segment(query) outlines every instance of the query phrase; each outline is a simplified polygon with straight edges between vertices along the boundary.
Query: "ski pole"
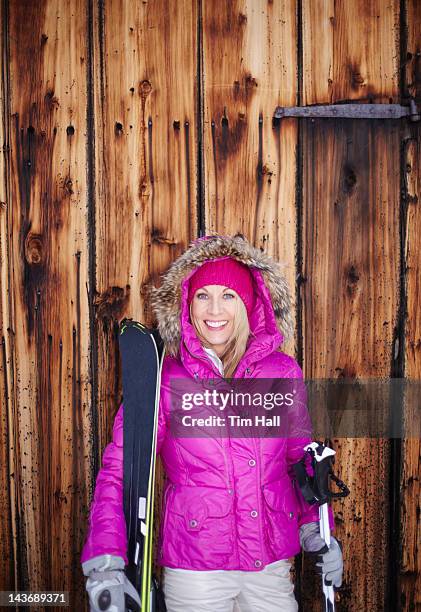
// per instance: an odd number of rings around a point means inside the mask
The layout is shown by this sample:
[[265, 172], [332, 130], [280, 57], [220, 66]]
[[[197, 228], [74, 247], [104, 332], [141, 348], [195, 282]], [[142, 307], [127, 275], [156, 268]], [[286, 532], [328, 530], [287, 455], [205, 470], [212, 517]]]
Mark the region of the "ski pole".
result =
[[[327, 501], [319, 505], [319, 516], [320, 536], [325, 542], [328, 548], [330, 548], [330, 528], [328, 510], [328, 504]], [[315, 461], [319, 463], [326, 460], [330, 463], [335, 454], [334, 450], [328, 447], [319, 445], [315, 442], [314, 442], [303, 449], [308, 452], [313, 450]], [[333, 585], [327, 585], [325, 581], [325, 574], [322, 572], [322, 587], [325, 600], [325, 608], [326, 612], [334, 612], [335, 605], [334, 596], [334, 590]], [[328, 489], [328, 483], [326, 482], [326, 487], [324, 490]], [[326, 481], [327, 479], [328, 474], [326, 471]]]
[[[304, 451], [311, 457], [311, 462], [313, 470], [313, 476], [308, 475], [305, 463], [305, 457], [299, 462], [293, 466], [299, 486], [305, 500], [311, 504], [317, 503], [319, 506], [319, 522], [320, 536], [329, 549], [331, 544], [329, 517], [328, 510], [328, 500], [335, 499], [348, 496], [350, 491], [347, 486], [333, 473], [332, 466], [334, 462], [335, 451], [331, 448], [321, 443], [316, 441], [304, 447]], [[334, 586], [325, 584], [325, 575], [323, 572], [322, 577], [322, 586], [325, 603], [325, 612], [334, 612]], [[332, 492], [329, 487], [329, 479], [333, 480], [341, 491], [336, 492]]]

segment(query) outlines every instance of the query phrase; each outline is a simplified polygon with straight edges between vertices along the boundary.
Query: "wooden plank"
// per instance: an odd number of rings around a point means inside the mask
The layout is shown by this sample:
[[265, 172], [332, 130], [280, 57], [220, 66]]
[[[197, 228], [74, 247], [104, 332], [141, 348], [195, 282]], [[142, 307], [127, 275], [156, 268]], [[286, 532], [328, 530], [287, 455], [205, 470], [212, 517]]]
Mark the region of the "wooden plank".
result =
[[[296, 212], [295, 198], [297, 123], [295, 119], [272, 122], [275, 106], [288, 106], [296, 104], [296, 46], [297, 42], [296, 15], [297, 8], [295, 0], [279, 2], [266, 2], [262, 0], [237, 0], [220, 4], [217, 0], [203, 2], [202, 37], [203, 59], [201, 68], [203, 85], [202, 97], [204, 118], [203, 139], [204, 192], [206, 231], [227, 234], [242, 233], [253, 243], [287, 264], [286, 276], [295, 297]], [[283, 347], [288, 352], [294, 352], [296, 344], [292, 341]]]
[[[157, 0], [153, 2], [126, 2], [119, 0], [106, 0], [101, 13], [101, 3], [94, 3], [93, 23], [100, 25], [95, 30], [93, 66], [95, 145], [95, 257], [96, 279], [95, 315], [98, 429], [96, 439], [100, 452], [110, 440], [113, 419], [121, 398], [121, 384], [116, 333], [118, 321], [127, 316], [152, 324], [147, 289], [149, 282], [159, 283], [159, 274], [184, 251], [189, 241], [197, 237], [198, 144], [197, 137], [197, 3], [191, 0]], [[161, 495], [162, 478], [159, 478], [157, 498]]]
[[[306, 378], [375, 378], [388, 376], [392, 357], [393, 336], [397, 318], [399, 282], [399, 261], [400, 133], [399, 122], [319, 120], [303, 122], [303, 280], [302, 291], [303, 307], [304, 369]], [[351, 496], [334, 504], [337, 523], [336, 535], [343, 543], [345, 563], [344, 582], [340, 597], [342, 610], [383, 610], [385, 605], [388, 561], [388, 498], [389, 442], [381, 439], [350, 438], [333, 440], [338, 455], [337, 466], [340, 476], [351, 489]], [[304, 608], [317, 612], [322, 609], [317, 592], [307, 588], [304, 592]]]
[[[421, 379], [421, 370], [420, 319], [419, 308], [421, 289], [420, 282], [421, 266], [420, 251], [421, 219], [419, 211], [419, 203], [421, 195], [421, 184], [420, 143], [421, 137], [420, 124], [408, 126], [404, 149], [404, 170], [406, 199], [404, 224], [405, 232], [405, 267], [406, 305], [407, 316], [405, 321], [404, 354], [405, 378], [417, 380]], [[409, 611], [421, 609], [421, 536], [420, 503], [421, 444], [419, 438], [409, 437], [402, 441], [401, 503], [400, 507], [401, 529], [401, 538], [400, 579], [402, 610]], [[413, 97], [419, 105], [421, 98], [421, 4], [416, 0], [406, 0], [405, 5], [405, 20], [404, 39], [401, 43], [403, 72], [403, 95]], [[413, 411], [417, 399], [411, 395], [405, 407], [406, 424], [415, 433], [421, 416]]]
[[314, 0], [303, 3], [303, 104], [331, 103], [348, 100], [361, 100], [377, 102], [399, 102], [399, 0], [387, 2], [380, 0], [348, 0], [344, 2], [337, 2], [333, 0]]
[[188, 0], [150, 3], [130, 3], [117, 0], [108, 0], [104, 5], [104, 15], [97, 14], [98, 6], [94, 7], [94, 23], [104, 24], [97, 31], [94, 50], [94, 101], [96, 180], [96, 318], [98, 374], [98, 424], [100, 449], [110, 439], [112, 422], [119, 399], [117, 347], [114, 327], [119, 319], [128, 316], [150, 323], [151, 317], [147, 302], [146, 285], [157, 277], [197, 234], [196, 227], [197, 151], [195, 94], [197, 29], [196, 4]]
[[13, 448], [15, 499], [14, 511], [18, 534], [18, 587], [34, 590], [70, 590], [72, 609], [82, 609], [84, 599], [79, 558], [83, 538], [90, 473], [89, 408], [91, 400], [89, 361], [88, 250], [87, 225], [86, 160], [87, 75], [86, 70], [87, 12], [85, 1], [46, 0], [38, 3], [14, 2], [8, 5], [9, 17], [7, 26], [10, 55], [10, 114], [7, 118], [11, 135], [11, 183], [7, 211], [10, 282], [9, 308], [11, 323], [8, 331], [13, 363], [13, 381], [8, 408]]
[[[420, 415], [416, 408], [420, 399], [410, 392], [405, 408], [405, 418], [409, 436], [402, 441], [401, 508], [402, 551], [401, 564], [401, 590], [402, 610], [409, 611], [421, 609], [421, 525], [420, 510], [421, 488], [420, 484], [421, 464], [421, 441], [415, 434], [420, 431]], [[407, 303], [407, 313], [405, 335], [405, 377], [419, 381], [421, 377], [421, 345], [420, 338], [421, 326], [420, 309], [421, 287], [421, 247], [420, 243], [421, 229], [421, 217], [419, 209], [419, 203], [421, 196], [421, 130], [419, 124], [411, 127], [411, 133], [405, 146], [407, 204], [405, 230], [405, 260]]]
[[[304, 174], [304, 208], [311, 208], [315, 201], [316, 210], [304, 213], [307, 230], [303, 230], [303, 244], [313, 290], [306, 284], [303, 288], [305, 298], [304, 325], [306, 375], [320, 377], [355, 376], [359, 377], [386, 376], [390, 375], [391, 349], [397, 312], [397, 255], [399, 247], [398, 219], [399, 201], [399, 146], [396, 125], [391, 122], [357, 122], [329, 123], [323, 120], [314, 124], [328, 130], [323, 136], [322, 129], [303, 122], [307, 143], [303, 145], [303, 158], [308, 167]], [[317, 1], [303, 4], [303, 58], [302, 75], [303, 104], [332, 103], [340, 101], [399, 102], [399, 82], [400, 6], [397, 0], [387, 3], [377, 0], [367, 4], [359, 0], [338, 3]], [[396, 583], [387, 582], [388, 563], [386, 542], [389, 531], [387, 520], [388, 486], [389, 445], [385, 440], [338, 440], [338, 466], [342, 466], [344, 479], [357, 495], [336, 506], [336, 514], [339, 521], [338, 536], [343, 538], [346, 563], [345, 584], [342, 590], [343, 609], [382, 609], [388, 588], [394, 590]], [[368, 227], [370, 240], [362, 245], [360, 237]], [[380, 501], [377, 497], [379, 480], [385, 483]], [[340, 293], [332, 298], [326, 296], [329, 287]], [[310, 326], [315, 323], [316, 335]], [[310, 164], [318, 165], [314, 172]]]
[[6, 118], [8, 113], [7, 43], [4, 25], [6, 19], [5, 4], [0, 4], [0, 34], [2, 63], [3, 67], [0, 91], [0, 142], [4, 144], [0, 160], [0, 336], [1, 340], [0, 351], [0, 517], [0, 590], [9, 590], [14, 589], [15, 572], [14, 563], [15, 558], [13, 544], [13, 523], [11, 513], [11, 502], [10, 471], [9, 455], [11, 444], [8, 420], [10, 392], [13, 382], [10, 360], [10, 346], [8, 332], [10, 314], [9, 307], [9, 265], [8, 238], [9, 228], [7, 211], [10, 204], [7, 197], [8, 189], [8, 170], [10, 159], [8, 147], [9, 137]]
[[402, 64], [404, 68], [403, 75], [403, 95], [413, 97], [419, 104], [421, 100], [421, 65], [420, 61], [421, 55], [421, 3], [417, 0], [406, 0], [404, 3], [404, 39], [402, 42]]

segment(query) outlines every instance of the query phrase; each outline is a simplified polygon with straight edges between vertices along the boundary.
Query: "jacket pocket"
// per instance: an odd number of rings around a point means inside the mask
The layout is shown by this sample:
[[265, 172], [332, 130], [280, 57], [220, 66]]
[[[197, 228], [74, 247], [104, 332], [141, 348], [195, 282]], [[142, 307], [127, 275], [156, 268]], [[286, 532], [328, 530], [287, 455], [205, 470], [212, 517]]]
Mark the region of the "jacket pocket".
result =
[[167, 501], [167, 509], [164, 528], [164, 565], [201, 570], [222, 569], [228, 565], [235, 549], [234, 535], [235, 529], [233, 511], [233, 497], [226, 489], [198, 486], [177, 485], [173, 485]]
[[298, 520], [298, 507], [294, 490], [292, 484], [288, 478], [269, 483], [263, 486], [263, 493], [266, 504], [270, 509], [276, 512], [281, 512], [292, 522]]
[[298, 508], [292, 484], [289, 478], [284, 479], [265, 484], [262, 489], [264, 500], [264, 525], [265, 541], [267, 546], [274, 558], [281, 559], [287, 558], [299, 551], [298, 520]]
[[198, 486], [176, 485], [173, 488], [171, 497], [168, 501], [168, 512], [179, 516], [183, 518], [185, 527], [187, 531], [199, 531], [205, 526], [208, 519], [214, 519], [226, 517], [232, 511], [233, 505], [233, 496], [225, 489]]

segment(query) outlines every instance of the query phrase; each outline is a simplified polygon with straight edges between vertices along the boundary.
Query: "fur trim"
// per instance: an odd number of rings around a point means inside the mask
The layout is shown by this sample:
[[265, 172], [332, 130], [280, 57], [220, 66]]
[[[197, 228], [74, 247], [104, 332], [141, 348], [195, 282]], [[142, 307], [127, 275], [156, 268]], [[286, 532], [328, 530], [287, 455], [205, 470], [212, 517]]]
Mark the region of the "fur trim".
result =
[[232, 237], [216, 235], [205, 237], [192, 242], [187, 250], [176, 260], [172, 263], [166, 273], [162, 275], [162, 285], [158, 288], [150, 287], [150, 297], [153, 311], [156, 317], [160, 334], [165, 344], [167, 352], [172, 355], [177, 354], [181, 337], [180, 319], [181, 311], [181, 285], [183, 280], [189, 272], [207, 260], [229, 256], [242, 263], [260, 270], [270, 293], [278, 328], [286, 340], [291, 337], [293, 330], [293, 322], [291, 308], [291, 299], [287, 283], [282, 273], [283, 266], [264, 253], [250, 244], [243, 235], [239, 234]]

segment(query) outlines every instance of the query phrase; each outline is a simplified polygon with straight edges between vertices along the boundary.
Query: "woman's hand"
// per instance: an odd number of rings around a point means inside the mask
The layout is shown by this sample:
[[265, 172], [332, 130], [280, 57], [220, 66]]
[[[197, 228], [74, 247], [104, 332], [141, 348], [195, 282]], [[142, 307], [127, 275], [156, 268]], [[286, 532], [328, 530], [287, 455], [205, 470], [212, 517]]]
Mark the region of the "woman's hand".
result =
[[127, 610], [131, 610], [135, 612], [140, 612], [141, 608], [141, 603], [139, 595], [134, 587], [125, 574], [123, 570], [112, 570], [98, 571], [92, 570], [89, 575], [86, 585], [86, 589], [89, 595], [90, 607], [91, 612], [100, 612], [104, 611], [117, 612], [124, 612]]
[[332, 535], [330, 539], [330, 548], [320, 536], [320, 530], [319, 523], [315, 522], [303, 524], [300, 528], [300, 542], [304, 551], [316, 555], [316, 567], [318, 572], [324, 574], [325, 578], [325, 585], [332, 585], [338, 589], [342, 584], [343, 564], [343, 558], [340, 544]]
[[138, 593], [126, 576], [124, 572], [125, 563], [123, 558], [114, 555], [104, 554], [85, 561], [82, 565], [84, 575], [88, 577], [86, 584], [86, 589], [89, 595], [90, 609], [91, 612], [126, 612], [126, 610], [131, 610], [135, 612], [140, 612], [141, 608], [141, 602]]

